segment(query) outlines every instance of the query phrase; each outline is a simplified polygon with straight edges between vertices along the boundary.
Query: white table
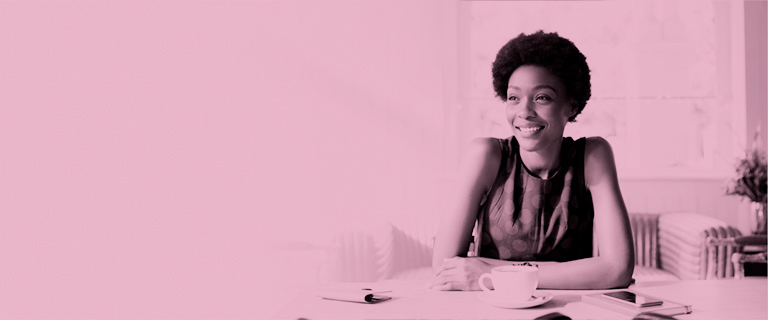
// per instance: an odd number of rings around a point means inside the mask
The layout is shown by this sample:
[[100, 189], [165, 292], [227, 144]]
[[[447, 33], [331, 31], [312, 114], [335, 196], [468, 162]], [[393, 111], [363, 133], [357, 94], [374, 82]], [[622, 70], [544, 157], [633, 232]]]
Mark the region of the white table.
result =
[[[581, 295], [613, 290], [539, 290], [550, 292], [555, 296], [551, 301], [538, 307], [527, 309], [505, 309], [494, 307], [478, 299], [479, 292], [441, 292], [424, 289], [423, 283], [408, 283], [382, 282], [380, 283], [352, 283], [320, 284], [308, 286], [277, 313], [274, 319], [415, 319], [532, 319], [551, 312], [559, 312], [575, 319], [631, 319], [631, 317], [582, 302]], [[650, 282], [633, 285], [629, 289], [664, 299], [692, 305], [693, 314], [674, 316], [679, 319], [768, 319], [768, 283], [765, 278], [748, 278], [740, 280], [711, 280]], [[366, 287], [376, 290], [391, 290], [393, 299], [377, 304], [362, 304], [322, 299], [314, 295], [314, 291], [320, 289], [358, 289]]]

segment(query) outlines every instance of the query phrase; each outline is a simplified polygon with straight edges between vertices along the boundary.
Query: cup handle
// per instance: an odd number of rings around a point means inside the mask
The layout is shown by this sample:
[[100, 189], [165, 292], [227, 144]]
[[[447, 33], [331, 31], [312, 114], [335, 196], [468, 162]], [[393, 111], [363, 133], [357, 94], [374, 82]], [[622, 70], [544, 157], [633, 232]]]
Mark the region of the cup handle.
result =
[[492, 292], [492, 290], [485, 286], [484, 281], [486, 278], [491, 279], [492, 282], [491, 274], [487, 273], [483, 273], [478, 279], [479, 286], [480, 286], [483, 291], [488, 292]]

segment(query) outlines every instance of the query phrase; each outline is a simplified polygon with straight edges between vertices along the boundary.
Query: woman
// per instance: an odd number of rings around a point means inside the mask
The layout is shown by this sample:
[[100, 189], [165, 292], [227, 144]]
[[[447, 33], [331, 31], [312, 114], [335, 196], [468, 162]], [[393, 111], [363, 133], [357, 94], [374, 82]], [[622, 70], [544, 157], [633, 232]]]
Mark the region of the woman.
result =
[[[633, 247], [627, 213], [619, 188], [613, 154], [609, 143], [601, 137], [574, 139], [563, 137], [564, 128], [583, 110], [590, 95], [590, 77], [586, 59], [572, 42], [553, 33], [539, 32], [529, 35], [522, 34], [508, 42], [498, 53], [492, 68], [494, 88], [498, 97], [505, 102], [506, 116], [514, 135], [508, 139], [478, 138], [471, 143], [459, 169], [457, 191], [451, 211], [444, 218], [435, 241], [433, 260], [434, 277], [428, 286], [438, 290], [479, 290], [478, 277], [497, 266], [527, 262], [539, 266], [539, 288], [562, 289], [601, 289], [629, 286], [634, 264]], [[466, 257], [476, 219], [480, 226], [475, 243], [476, 257]], [[599, 254], [593, 257], [593, 240], [599, 243]]]

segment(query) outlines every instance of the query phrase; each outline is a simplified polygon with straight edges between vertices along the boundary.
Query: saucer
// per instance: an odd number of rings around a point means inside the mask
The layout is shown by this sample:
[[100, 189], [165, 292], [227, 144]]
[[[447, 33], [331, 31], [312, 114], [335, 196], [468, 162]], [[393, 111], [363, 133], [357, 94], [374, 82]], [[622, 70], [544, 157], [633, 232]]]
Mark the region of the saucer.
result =
[[537, 292], [528, 300], [521, 301], [517, 300], [509, 300], [492, 292], [483, 292], [478, 295], [479, 299], [489, 303], [494, 306], [502, 308], [528, 308], [541, 305], [549, 301], [554, 297], [553, 294], [545, 292]]

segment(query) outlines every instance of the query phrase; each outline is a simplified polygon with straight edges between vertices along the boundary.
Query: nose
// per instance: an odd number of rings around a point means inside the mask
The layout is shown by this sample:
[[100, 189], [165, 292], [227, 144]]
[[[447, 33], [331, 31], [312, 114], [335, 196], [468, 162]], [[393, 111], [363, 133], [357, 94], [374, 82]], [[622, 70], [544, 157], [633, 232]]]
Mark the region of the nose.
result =
[[522, 107], [522, 108], [518, 113], [518, 117], [525, 119], [529, 119], [534, 117], [536, 114], [534, 108], [535, 108], [535, 104], [531, 99], [527, 99], [524, 103], [521, 103]]

